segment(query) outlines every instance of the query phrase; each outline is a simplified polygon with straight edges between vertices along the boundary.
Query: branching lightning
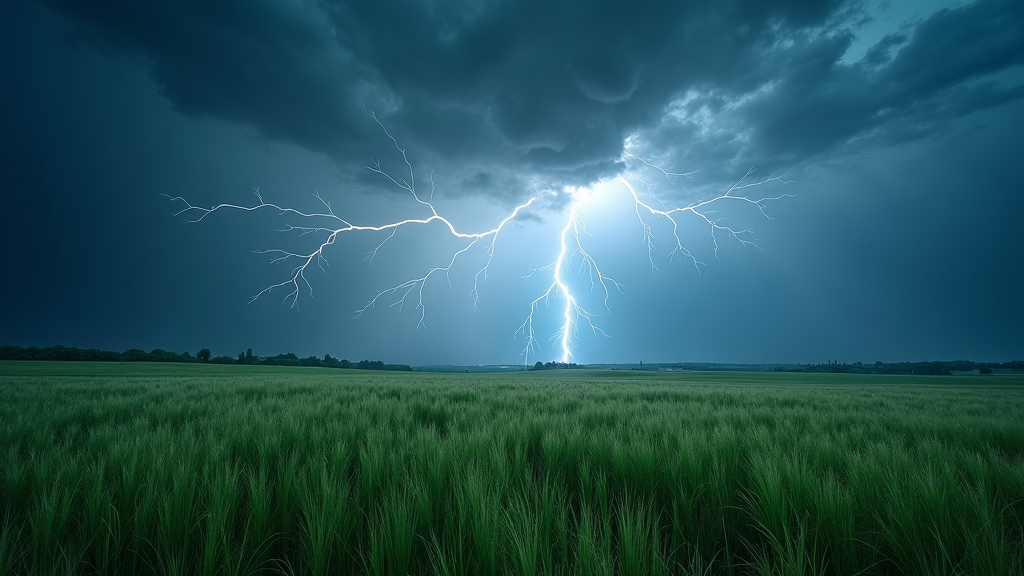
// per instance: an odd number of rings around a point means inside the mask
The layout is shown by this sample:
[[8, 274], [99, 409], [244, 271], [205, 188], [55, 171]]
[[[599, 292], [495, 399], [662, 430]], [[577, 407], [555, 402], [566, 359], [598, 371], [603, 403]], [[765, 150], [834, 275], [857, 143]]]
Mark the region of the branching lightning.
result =
[[421, 312], [417, 327], [425, 327], [426, 310], [423, 291], [428, 280], [435, 274], [443, 273], [450, 284], [449, 273], [459, 258], [479, 243], [486, 242], [486, 264], [475, 273], [471, 295], [475, 307], [479, 301], [479, 280], [485, 278], [493, 258], [498, 235], [507, 224], [537, 200], [535, 196], [517, 207], [494, 228], [480, 232], [462, 232], [448, 219], [438, 213], [433, 204], [434, 183], [432, 177], [430, 199], [425, 201], [416, 189], [415, 173], [406, 152], [373, 113], [368, 113], [400, 152], [408, 173], [408, 179], [394, 176], [382, 169], [379, 161], [371, 160], [367, 169], [382, 176], [412, 196], [414, 201], [429, 211], [427, 217], [408, 219], [376, 225], [354, 224], [336, 214], [329, 203], [315, 190], [314, 195], [325, 208], [325, 212], [304, 212], [264, 201], [258, 189], [253, 189], [259, 203], [249, 206], [223, 203], [207, 208], [192, 205], [182, 197], [169, 197], [172, 202], [181, 202], [186, 206], [174, 215], [200, 214], [189, 223], [200, 222], [212, 213], [223, 210], [255, 211], [266, 208], [276, 210], [281, 214], [297, 216], [304, 221], [324, 221], [337, 223], [341, 226], [285, 225], [284, 232], [297, 231], [304, 235], [321, 233], [327, 236], [309, 253], [296, 253], [278, 249], [260, 250], [255, 253], [272, 255], [271, 264], [294, 259], [300, 261], [292, 270], [289, 279], [266, 287], [251, 298], [250, 303], [278, 288], [292, 287], [282, 300], [298, 310], [301, 290], [304, 286], [312, 298], [312, 286], [306, 276], [307, 270], [315, 263], [322, 271], [328, 263], [324, 251], [344, 233], [391, 231], [390, 235], [368, 253], [366, 259], [372, 260], [383, 246], [402, 227], [440, 223], [456, 238], [468, 241], [463, 247], [452, 254], [446, 265], [433, 267], [421, 275], [380, 291], [355, 313], [357, 317], [376, 305], [385, 296], [396, 296], [389, 306], [402, 308], [413, 291], [417, 296], [416, 309]]
[[[221, 203], [208, 208], [191, 204], [182, 197], [167, 197], [173, 202], [185, 205], [174, 216], [195, 215], [186, 222], [197, 223], [216, 212], [233, 210], [249, 212], [267, 209], [295, 218], [300, 224], [287, 224], [281, 231], [321, 237], [308, 252], [296, 252], [279, 249], [259, 250], [254, 252], [271, 256], [271, 263], [296, 261], [287, 279], [266, 287], [253, 296], [250, 302], [279, 289], [288, 290], [282, 301], [297, 309], [303, 290], [312, 298], [313, 288], [306, 274], [314, 265], [324, 272], [328, 262], [324, 252], [344, 234], [362, 232], [389, 232], [388, 236], [367, 253], [366, 260], [372, 260], [400, 229], [431, 225], [435, 222], [452, 237], [465, 242], [438, 265], [393, 286], [380, 290], [355, 313], [356, 318], [382, 303], [401, 309], [412, 299], [419, 314], [417, 328], [426, 326], [425, 287], [433, 276], [443, 275], [451, 288], [451, 271], [463, 256], [479, 245], [483, 247], [484, 264], [474, 274], [469, 295], [475, 309], [480, 303], [480, 280], [486, 281], [494, 257], [499, 236], [509, 223], [552, 192], [545, 191], [517, 206], [493, 228], [476, 232], [463, 231], [436, 209], [433, 200], [435, 184], [431, 174], [429, 198], [425, 199], [416, 188], [415, 172], [405, 150], [372, 112], [366, 112], [391, 141], [402, 158], [407, 176], [397, 176], [385, 170], [376, 159], [365, 167], [405, 192], [425, 211], [424, 216], [376, 224], [357, 224], [335, 213], [330, 203], [314, 189], [314, 195], [323, 207], [322, 211], [306, 212], [265, 201], [258, 188], [254, 190], [258, 203], [250, 205]], [[550, 264], [530, 271], [524, 279], [551, 274], [551, 283], [529, 304], [527, 316], [515, 334], [526, 341], [522, 354], [526, 364], [539, 347], [534, 327], [540, 305], [561, 301], [561, 326], [551, 339], [561, 352], [561, 362], [568, 362], [578, 341], [581, 324], [594, 335], [607, 338], [607, 334], [594, 322], [595, 315], [581, 305], [566, 275], [574, 266], [578, 277], [588, 277], [591, 291], [598, 291], [603, 298], [603, 307], [610, 312], [609, 300], [613, 291], [622, 292], [624, 286], [602, 271], [597, 260], [586, 250], [583, 236], [590, 236], [580, 210], [595, 195], [587, 188], [566, 188], [564, 192], [570, 196], [568, 215], [560, 234], [557, 256]], [[756, 208], [763, 217], [770, 219], [766, 209], [767, 203], [794, 195], [786, 194], [767, 197], [750, 197], [742, 191], [771, 183], [787, 184], [786, 176], [772, 176], [751, 182], [752, 169], [721, 195], [701, 199], [681, 207], [668, 207], [653, 192], [651, 184], [639, 176], [646, 170], [655, 171], [671, 182], [675, 178], [690, 178], [693, 173], [672, 172], [626, 151], [621, 161], [637, 168], [616, 178], [630, 194], [652, 271], [656, 273], [653, 221], [662, 220], [671, 227], [674, 245], [668, 255], [669, 260], [681, 255], [699, 271], [704, 264], [685, 245], [679, 231], [683, 217], [689, 215], [708, 230], [716, 258], [721, 236], [744, 245], [756, 247], [749, 228], [736, 229], [716, 215], [718, 206], [730, 203], [739, 203]], [[639, 193], [635, 184], [643, 184], [644, 194]]]
[[604, 304], [607, 310], [610, 294], [610, 286], [621, 292], [622, 285], [601, 271], [596, 261], [584, 248], [580, 238], [580, 232], [588, 233], [578, 212], [579, 206], [585, 196], [584, 192], [574, 190], [568, 219], [560, 235], [560, 248], [557, 259], [550, 265], [531, 271], [527, 278], [539, 272], [553, 271], [553, 281], [542, 294], [530, 303], [529, 314], [516, 333], [524, 336], [527, 344], [522, 354], [528, 363], [530, 353], [536, 350], [536, 338], [534, 330], [534, 316], [540, 303], [547, 303], [553, 297], [560, 296], [564, 301], [563, 317], [564, 321], [559, 331], [552, 338], [560, 343], [562, 353], [561, 362], [569, 362], [571, 350], [578, 335], [578, 327], [581, 321], [585, 323], [595, 335], [607, 336], [605, 332], [593, 323], [593, 315], [584, 309], [572, 294], [568, 285], [562, 276], [570, 261], [574, 256], [579, 255], [582, 260], [581, 265], [588, 273], [592, 288], [598, 284], [604, 292]]

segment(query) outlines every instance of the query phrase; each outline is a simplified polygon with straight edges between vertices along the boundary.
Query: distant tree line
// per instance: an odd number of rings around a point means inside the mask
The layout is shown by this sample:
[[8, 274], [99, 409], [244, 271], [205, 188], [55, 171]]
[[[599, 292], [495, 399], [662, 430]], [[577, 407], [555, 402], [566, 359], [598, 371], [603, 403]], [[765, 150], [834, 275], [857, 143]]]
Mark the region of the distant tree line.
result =
[[315, 356], [300, 358], [293, 353], [282, 354], [270, 357], [254, 356], [250, 348], [234, 357], [228, 356], [212, 356], [211, 350], [207, 348], [201, 350], [194, 356], [187, 352], [179, 354], [161, 349], [155, 349], [149, 352], [137, 349], [120, 352], [59, 346], [43, 347], [0, 346], [0, 360], [88, 361], [113, 362], [163, 362], [294, 366], [326, 367], [330, 368], [402, 371], [412, 371], [411, 366], [403, 364], [387, 364], [379, 360], [375, 361], [363, 360], [354, 362], [344, 359], [337, 359], [326, 353], [322, 359]]
[[543, 370], [566, 369], [576, 369], [585, 368], [585, 365], [579, 365], [575, 363], [554, 362], [554, 361], [545, 363], [538, 361], [530, 370]]
[[876, 362], [872, 364], [865, 364], [860, 362], [844, 363], [833, 361], [818, 364], [800, 365], [792, 367], [776, 367], [774, 371], [785, 372], [841, 373], [878, 374], [907, 375], [950, 375], [954, 372], [966, 372], [977, 371], [982, 374], [991, 374], [994, 369], [1007, 370], [1015, 372], [1024, 372], [1024, 361], [1017, 360], [1003, 363], [994, 362], [990, 363], [981, 363], [970, 361], [943, 361], [890, 363]]

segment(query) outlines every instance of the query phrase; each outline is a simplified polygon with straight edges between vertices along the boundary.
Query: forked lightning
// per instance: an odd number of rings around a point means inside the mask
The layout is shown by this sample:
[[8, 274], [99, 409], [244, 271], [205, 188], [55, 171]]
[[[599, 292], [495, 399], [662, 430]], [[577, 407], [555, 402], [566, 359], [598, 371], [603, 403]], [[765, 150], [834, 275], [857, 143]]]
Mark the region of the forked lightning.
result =
[[[304, 235], [323, 235], [310, 252], [293, 252], [279, 249], [261, 250], [256, 253], [272, 255], [271, 262], [297, 261], [288, 278], [265, 288], [252, 297], [253, 301], [277, 289], [289, 290], [282, 301], [297, 309], [303, 288], [312, 296], [313, 288], [305, 274], [313, 264], [322, 270], [327, 261], [324, 252], [344, 234], [360, 232], [391, 232], [386, 238], [366, 255], [371, 261], [400, 228], [430, 225], [436, 222], [453, 237], [466, 242], [444, 259], [445, 264], [428, 268], [423, 273], [380, 291], [355, 313], [357, 317], [385, 300], [390, 306], [402, 308], [413, 296], [419, 315], [418, 327], [426, 327], [425, 287], [432, 277], [442, 274], [451, 286], [451, 271], [461, 257], [478, 245], [484, 246], [485, 264], [474, 273], [470, 295], [475, 308], [480, 302], [480, 279], [485, 280], [495, 255], [499, 235], [510, 222], [552, 191], [545, 191], [517, 206], [493, 228], [475, 232], [461, 231], [451, 220], [440, 214], [433, 204], [434, 182], [432, 176], [430, 195], [426, 200], [416, 188], [415, 172], [405, 150], [371, 111], [367, 113], [396, 147], [407, 170], [407, 177], [398, 177], [384, 170], [378, 161], [371, 161], [367, 168], [409, 194], [425, 211], [424, 216], [379, 224], [356, 224], [335, 213], [330, 203], [315, 190], [314, 194], [324, 209], [317, 212], [306, 212], [265, 201], [258, 189], [254, 189], [258, 202], [252, 205], [218, 204], [208, 208], [193, 205], [181, 197], [169, 197], [171, 201], [185, 204], [175, 215], [199, 215], [187, 222], [200, 222], [214, 212], [231, 210], [250, 211], [270, 209], [295, 218], [301, 225], [287, 224], [282, 231], [294, 231]], [[546, 289], [529, 303], [527, 317], [516, 332], [526, 342], [522, 354], [526, 364], [538, 347], [534, 327], [540, 305], [561, 299], [561, 326], [552, 339], [561, 353], [561, 362], [568, 362], [577, 343], [581, 323], [595, 335], [608, 336], [594, 321], [594, 314], [581, 307], [565, 274], [574, 268], [589, 280], [591, 289], [599, 288], [607, 311], [612, 290], [621, 292], [624, 286], [603, 272], [595, 259], [585, 248], [581, 233], [588, 234], [580, 212], [582, 203], [592, 197], [593, 192], [585, 188], [567, 188], [563, 192], [570, 195], [568, 215], [560, 234], [556, 260], [545, 266], [532, 270], [526, 277], [550, 274], [552, 279]], [[750, 229], [736, 229], [713, 217], [714, 207], [732, 202], [753, 206], [767, 219], [766, 203], [793, 195], [785, 194], [768, 197], [749, 197], [741, 191], [771, 183], [787, 183], [785, 176], [774, 176], [751, 182], [752, 170], [724, 193], [680, 207], [668, 208], [653, 194], [650, 184], [640, 177], [644, 171], [656, 171], [670, 181], [674, 178], [688, 178], [693, 174], [671, 172], [647, 160], [626, 152], [622, 156], [623, 165], [637, 167], [616, 178], [631, 195], [651, 266], [655, 272], [653, 221], [661, 218], [671, 227], [674, 245], [668, 256], [682, 255], [699, 270], [703, 263], [686, 247], [679, 233], [682, 217], [689, 215], [708, 230], [716, 257], [721, 235], [742, 244], [757, 246], [749, 239]], [[646, 187], [645, 194], [638, 193], [635, 183]]]

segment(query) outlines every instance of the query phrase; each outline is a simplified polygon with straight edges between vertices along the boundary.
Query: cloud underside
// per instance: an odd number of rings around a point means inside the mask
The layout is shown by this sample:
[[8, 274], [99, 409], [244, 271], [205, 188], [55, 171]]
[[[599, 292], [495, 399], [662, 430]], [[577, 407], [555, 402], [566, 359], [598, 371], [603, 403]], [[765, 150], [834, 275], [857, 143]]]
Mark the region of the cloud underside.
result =
[[587, 184], [622, 172], [623, 146], [675, 169], [703, 169], [726, 178], [751, 165], [773, 172], [840, 157], [866, 146], [890, 145], [924, 138], [948, 128], [955, 119], [1020, 98], [1024, 89], [1014, 78], [1024, 60], [1024, 4], [1017, 0], [984, 0], [937, 12], [881, 39], [855, 62], [844, 58], [871, 11], [859, 2], [778, 0], [667, 2], [472, 0], [445, 2], [415, 1], [198, 0], [106, 1], [43, 0], [73, 23], [73, 36], [109, 53], [141, 60], [166, 97], [185, 115], [223, 119], [249, 126], [268, 139], [291, 142], [330, 156], [353, 181], [354, 190], [369, 184], [361, 168], [369, 156], [382, 156], [390, 144], [362, 108], [371, 109], [404, 145], [417, 166], [434, 170], [445, 182], [445, 193], [482, 195], [509, 201], [540, 188]]

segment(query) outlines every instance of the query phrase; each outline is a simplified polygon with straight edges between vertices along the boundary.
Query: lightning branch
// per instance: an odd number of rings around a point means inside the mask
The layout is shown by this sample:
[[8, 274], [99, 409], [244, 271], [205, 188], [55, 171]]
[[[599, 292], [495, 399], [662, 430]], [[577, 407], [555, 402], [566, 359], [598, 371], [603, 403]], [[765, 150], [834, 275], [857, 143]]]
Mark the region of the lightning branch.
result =
[[[199, 223], [215, 212], [272, 210], [293, 220], [281, 230], [318, 238], [307, 252], [276, 249], [255, 251], [270, 256], [271, 263], [288, 262], [295, 264], [285, 279], [260, 290], [249, 302], [282, 289], [285, 293], [282, 302], [298, 310], [301, 293], [314, 294], [307, 273], [314, 266], [323, 271], [328, 264], [325, 252], [344, 236], [359, 233], [385, 232], [389, 234], [365, 256], [371, 261], [402, 228], [436, 226], [463, 243], [436, 264], [395, 285], [377, 291], [355, 314], [356, 318], [381, 304], [402, 309], [412, 301], [419, 315], [417, 328], [426, 328], [427, 309], [423, 290], [432, 279], [443, 277], [451, 288], [451, 272], [460, 260], [476, 247], [483, 247], [484, 263], [473, 275], [469, 296], [475, 309], [480, 304], [480, 283], [486, 280], [502, 230], [549, 191], [538, 195], [517, 206], [493, 227], [480, 231], [464, 231], [439, 212], [433, 203], [435, 185], [431, 174], [429, 195], [425, 199], [417, 188], [415, 171], [404, 148], [372, 112], [366, 112], [394, 145], [406, 169], [401, 177], [383, 169], [380, 162], [372, 159], [366, 168], [409, 195], [424, 214], [420, 217], [373, 224], [355, 223], [336, 213], [328, 201], [314, 191], [322, 209], [307, 212], [265, 201], [259, 190], [254, 188], [257, 203], [249, 205], [222, 203], [208, 208], [191, 204], [181, 196], [167, 198], [184, 206], [174, 216], [186, 216], [186, 222]], [[621, 161], [632, 168], [616, 179], [631, 196], [652, 272], [659, 271], [655, 263], [656, 239], [652, 226], [659, 220], [670, 227], [673, 244], [667, 259], [682, 257], [699, 271], [704, 264], [686, 245], [679, 233], [686, 217], [706, 229], [716, 257], [722, 239], [757, 248], [749, 228], [734, 228], [718, 213], [728, 204], [738, 204], [755, 210], [768, 220], [767, 204], [794, 195], [754, 196], [748, 191], [769, 184], [787, 184], [786, 175], [752, 180], [753, 169], [722, 194], [704, 198], [683, 206], [669, 207], [654, 193], [652, 184], [642, 176], [645, 172], [659, 174], [670, 182], [691, 177], [693, 173], [676, 173], [626, 151]], [[606, 312], [611, 310], [609, 301], [613, 292], [622, 292], [623, 285], [602, 271], [597, 259], [587, 250], [585, 238], [590, 236], [580, 212], [586, 202], [593, 200], [594, 192], [585, 188], [566, 188], [570, 201], [565, 223], [559, 236], [557, 256], [549, 265], [531, 270], [524, 278], [551, 277], [549, 285], [529, 303], [527, 316], [515, 333], [525, 343], [522, 353], [526, 365], [540, 346], [534, 327], [541, 306], [559, 302], [560, 328], [550, 337], [563, 362], [570, 361], [583, 327], [595, 336], [608, 337], [594, 321], [595, 314], [585, 309], [576, 297], [570, 273], [575, 270], [577, 278], [585, 278], [590, 290], [600, 292]]]

